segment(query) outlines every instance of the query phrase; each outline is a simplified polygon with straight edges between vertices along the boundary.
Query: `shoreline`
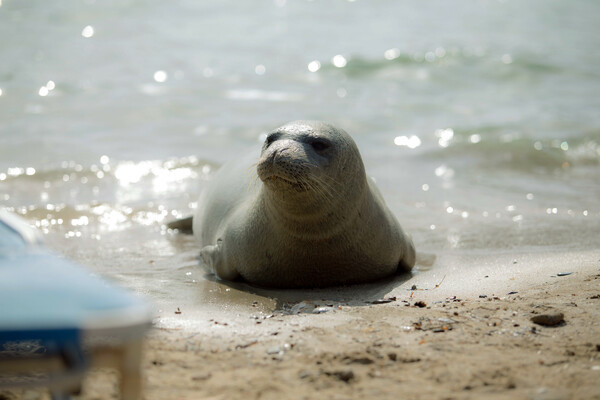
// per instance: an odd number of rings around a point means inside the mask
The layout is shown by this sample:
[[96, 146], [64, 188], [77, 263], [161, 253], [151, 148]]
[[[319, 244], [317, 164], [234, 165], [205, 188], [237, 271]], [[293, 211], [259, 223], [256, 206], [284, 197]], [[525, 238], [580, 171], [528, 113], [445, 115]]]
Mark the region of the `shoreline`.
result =
[[[421, 267], [416, 273], [399, 275], [386, 280], [361, 285], [307, 290], [298, 289], [276, 290], [254, 287], [244, 283], [213, 280], [206, 280], [197, 286], [190, 287], [193, 297], [175, 293], [172, 297], [154, 305], [158, 312], [154, 323], [160, 328], [177, 329], [210, 335], [212, 330], [210, 319], [217, 318], [226, 321], [240, 333], [258, 334], [257, 326], [248, 323], [249, 318], [262, 317], [270, 314], [287, 317], [298, 312], [303, 315], [315, 308], [324, 307], [324, 313], [338, 307], [342, 309], [363, 308], [383, 299], [396, 298], [398, 302], [411, 303], [422, 300], [428, 304], [438, 303], [448, 298], [477, 299], [481, 297], [505, 299], [541, 285], [563, 284], [581, 275], [590, 274], [597, 270], [600, 251], [588, 251], [553, 253], [522, 253], [485, 255], [459, 254], [440, 254], [433, 267]], [[323, 317], [309, 321], [313, 324], [320, 324]], [[329, 313], [327, 320], [342, 318]]]
[[[599, 399], [600, 394], [600, 259], [570, 275], [522, 288], [512, 296], [464, 297], [449, 296], [443, 291], [431, 291], [400, 297], [385, 303], [360, 306], [337, 305], [317, 315], [308, 307], [297, 314], [287, 315], [282, 313], [245, 315], [244, 323], [221, 314], [205, 322], [207, 327], [203, 331], [157, 326], [147, 337], [143, 362], [145, 399], [216, 399], [389, 398], [440, 399]], [[94, 369], [84, 383], [82, 399], [116, 398], [116, 375], [111, 371]], [[564, 322], [554, 327], [541, 326], [531, 321], [532, 316], [554, 312], [564, 313]], [[17, 392], [0, 392], [6, 399], [12, 399]]]

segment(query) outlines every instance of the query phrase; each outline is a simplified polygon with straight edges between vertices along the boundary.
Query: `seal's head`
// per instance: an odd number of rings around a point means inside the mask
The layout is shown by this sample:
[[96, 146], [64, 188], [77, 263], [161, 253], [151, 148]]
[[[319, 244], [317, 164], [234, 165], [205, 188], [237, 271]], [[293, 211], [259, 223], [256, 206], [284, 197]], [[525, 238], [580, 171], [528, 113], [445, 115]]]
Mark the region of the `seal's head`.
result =
[[[364, 167], [356, 144], [346, 132], [327, 123], [315, 121], [294, 121], [274, 130], [267, 135], [257, 167], [257, 173], [269, 192], [287, 200], [297, 201], [305, 201], [307, 197], [313, 199], [330, 200], [341, 195], [340, 190], [355, 185], [362, 186], [365, 179]], [[351, 185], [339, 185], [351, 180]]]

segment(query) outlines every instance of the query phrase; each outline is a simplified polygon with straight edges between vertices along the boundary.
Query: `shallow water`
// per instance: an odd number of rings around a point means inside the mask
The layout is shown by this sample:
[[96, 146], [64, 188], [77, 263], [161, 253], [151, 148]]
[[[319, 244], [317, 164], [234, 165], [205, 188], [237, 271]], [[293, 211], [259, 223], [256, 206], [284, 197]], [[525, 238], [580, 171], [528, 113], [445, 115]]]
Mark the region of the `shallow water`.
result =
[[[165, 319], [183, 304], [202, 316], [226, 309], [269, 312], [278, 307], [274, 294], [256, 295], [206, 279], [198, 268], [193, 240], [166, 232], [164, 222], [190, 213], [205, 182], [222, 162], [244, 152], [257, 152], [266, 132], [292, 119], [322, 119], [343, 127], [356, 139], [368, 170], [406, 230], [413, 234], [418, 250], [439, 255], [432, 269], [439, 277], [457, 266], [447, 260], [460, 257], [463, 269], [476, 265], [464, 259], [499, 259], [508, 254], [559, 254], [595, 251], [600, 248], [600, 56], [596, 47], [600, 24], [600, 3], [593, 1], [429, 1], [272, 1], [245, 3], [229, 1], [208, 2], [62, 1], [53, 2], [2, 0], [0, 10], [0, 202], [43, 230], [50, 247], [155, 300]], [[383, 293], [371, 287], [361, 289], [366, 299]], [[351, 293], [327, 296], [347, 301]]]

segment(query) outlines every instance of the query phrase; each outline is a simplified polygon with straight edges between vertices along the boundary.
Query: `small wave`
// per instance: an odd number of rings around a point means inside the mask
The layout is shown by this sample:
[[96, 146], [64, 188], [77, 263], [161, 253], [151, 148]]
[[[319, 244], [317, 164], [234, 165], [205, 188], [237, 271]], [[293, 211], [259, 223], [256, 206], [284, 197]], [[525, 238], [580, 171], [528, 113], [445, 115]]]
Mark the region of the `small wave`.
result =
[[[496, 54], [480, 49], [466, 49], [454, 48], [446, 49], [438, 46], [438, 48], [423, 52], [403, 52], [398, 49], [388, 49], [381, 58], [366, 58], [359, 55], [349, 56], [341, 63], [334, 57], [328, 62], [318, 62], [319, 68], [322, 72], [330, 73], [336, 71], [351, 77], [360, 78], [371, 75], [377, 75], [382, 74], [387, 77], [398, 72], [415, 69], [425, 69], [448, 70], [455, 74], [465, 74], [472, 77], [474, 71], [488, 78], [499, 79], [513, 79], [520, 76], [529, 76], [562, 73], [564, 68], [534, 54]], [[462, 68], [466, 70], [461, 72], [455, 71]]]
[[600, 142], [594, 140], [592, 135], [585, 135], [563, 139], [539, 139], [527, 137], [520, 133], [504, 129], [487, 128], [475, 130], [456, 130], [451, 142], [440, 145], [431, 144], [427, 147], [423, 156], [427, 158], [439, 160], [460, 159], [464, 162], [469, 161], [479, 167], [486, 169], [501, 167], [507, 169], [523, 171], [532, 171], [560, 169], [575, 167], [600, 166]]
[[267, 91], [256, 89], [237, 89], [233, 90], [229, 90], [225, 92], [225, 97], [229, 99], [243, 101], [252, 101], [259, 100], [273, 102], [293, 102], [302, 100], [303, 98], [302, 94], [298, 93], [292, 93], [280, 91]]

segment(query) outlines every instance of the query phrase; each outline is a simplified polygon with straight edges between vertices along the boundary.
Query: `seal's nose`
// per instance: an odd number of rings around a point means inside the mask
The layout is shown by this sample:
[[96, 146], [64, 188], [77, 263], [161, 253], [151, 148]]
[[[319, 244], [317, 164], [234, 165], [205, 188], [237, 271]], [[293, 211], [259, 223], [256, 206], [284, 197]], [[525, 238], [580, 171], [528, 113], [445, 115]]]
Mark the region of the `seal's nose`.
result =
[[272, 146], [268, 149], [269, 153], [267, 155], [267, 161], [274, 162], [288, 155], [292, 146], [293, 141], [287, 140], [278, 140], [276, 144]]
[[279, 152], [279, 149], [272, 149], [267, 155], [265, 162], [270, 164], [274, 163], [277, 156]]

